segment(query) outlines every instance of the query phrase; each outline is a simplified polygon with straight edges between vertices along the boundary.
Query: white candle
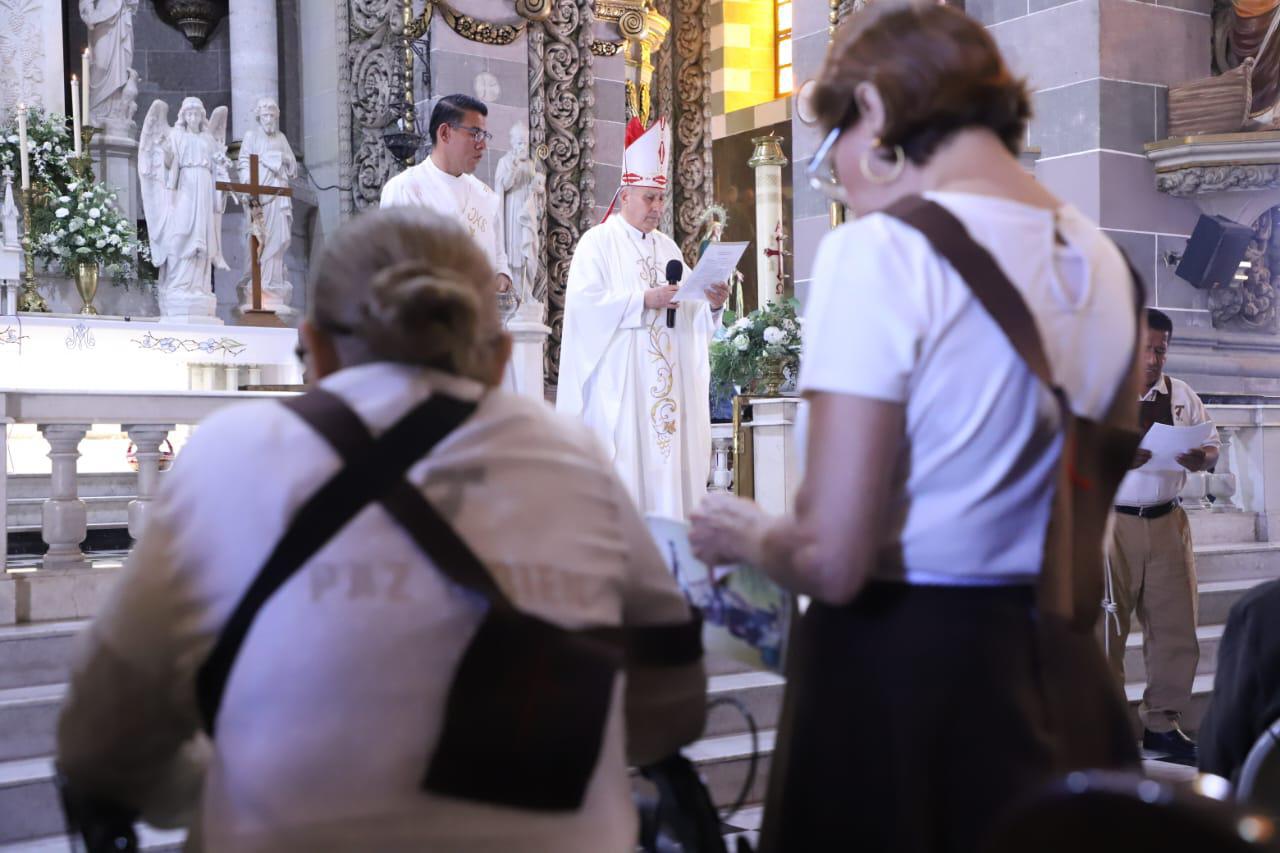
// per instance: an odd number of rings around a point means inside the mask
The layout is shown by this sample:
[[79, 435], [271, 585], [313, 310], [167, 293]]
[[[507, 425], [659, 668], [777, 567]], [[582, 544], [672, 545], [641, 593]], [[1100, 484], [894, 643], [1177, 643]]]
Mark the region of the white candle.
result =
[[27, 127], [27, 109], [25, 104], [19, 104], [17, 113], [18, 121], [20, 156], [21, 189], [30, 190], [30, 178]]
[[88, 47], [83, 51], [82, 58], [82, 80], [83, 90], [82, 117], [84, 121], [92, 123], [92, 118], [90, 114], [90, 66], [91, 52]]
[[79, 83], [75, 75], [72, 75], [70, 83], [73, 121], [73, 140], [74, 156], [80, 157], [82, 152], [81, 143], [81, 107]]

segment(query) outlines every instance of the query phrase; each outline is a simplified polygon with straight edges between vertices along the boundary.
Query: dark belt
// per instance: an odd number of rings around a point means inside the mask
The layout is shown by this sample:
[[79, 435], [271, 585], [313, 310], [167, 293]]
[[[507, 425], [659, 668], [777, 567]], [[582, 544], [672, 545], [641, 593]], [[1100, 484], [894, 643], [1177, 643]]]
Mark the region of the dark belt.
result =
[[1179, 504], [1176, 499], [1160, 504], [1141, 507], [1117, 505], [1113, 508], [1118, 513], [1146, 519], [1154, 519], [1162, 517], [1174, 510]]

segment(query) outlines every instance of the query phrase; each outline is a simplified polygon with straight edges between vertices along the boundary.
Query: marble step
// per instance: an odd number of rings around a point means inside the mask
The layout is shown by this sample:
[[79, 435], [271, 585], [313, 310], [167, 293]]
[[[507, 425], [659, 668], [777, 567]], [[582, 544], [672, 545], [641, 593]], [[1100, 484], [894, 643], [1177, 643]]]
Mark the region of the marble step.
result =
[[1187, 513], [1192, 532], [1192, 538], [1196, 545], [1246, 543], [1256, 541], [1256, 525], [1257, 513], [1241, 511], [1220, 511], [1188, 509]]
[[[741, 702], [753, 719], [758, 730], [771, 729], [777, 725], [785, 682], [782, 677], [771, 672], [759, 671], [748, 671], [739, 673], [710, 676], [708, 686], [708, 702], [714, 702], [719, 699], [729, 699]], [[739, 709], [730, 704], [721, 704], [709, 710], [703, 737], [710, 737], [744, 733], [749, 731], [748, 723]]]
[[1209, 582], [1201, 581], [1198, 586], [1199, 596], [1198, 624], [1202, 626], [1224, 624], [1227, 620], [1231, 607], [1252, 588], [1271, 579], [1266, 577]]
[[1197, 541], [1195, 547], [1196, 572], [1199, 582], [1253, 579], [1267, 579], [1280, 577], [1280, 543], [1260, 542], [1203, 545]]
[[[1194, 732], [1199, 729], [1212, 694], [1214, 675], [1197, 675], [1193, 683], [1191, 700], [1180, 724], [1188, 732]], [[1138, 710], [1146, 682], [1130, 681], [1125, 684], [1125, 693], [1128, 700], [1132, 723], [1136, 734], [1140, 735], [1143, 729], [1138, 716]]]
[[71, 658], [74, 638], [88, 623], [83, 619], [52, 622], [32, 623], [0, 627], [0, 689], [58, 684], [66, 681]]
[[[684, 754], [697, 765], [714, 803], [721, 808], [733, 804], [740, 795], [749, 773], [752, 753], [752, 740], [749, 734], [743, 733], [702, 739], [684, 749]], [[769, 767], [777, 730], [770, 728], [760, 730], [758, 740], [759, 757], [752, 785], [743, 803], [747, 805], [762, 803], [766, 792]]]
[[47, 757], [0, 761], [0, 843], [8, 843], [57, 835], [66, 829], [53, 782], [53, 760]]
[[[47, 757], [0, 762], [0, 853], [11, 851], [57, 851], [71, 850], [65, 834], [65, 823], [53, 778], [53, 760]], [[139, 832], [142, 849], [162, 851], [179, 850], [186, 831], [160, 831], [143, 825]]]
[[[1196, 671], [1196, 675], [1212, 675], [1216, 670], [1216, 666], [1218, 650], [1224, 628], [1223, 624], [1198, 626], [1196, 631], [1200, 649], [1199, 660]], [[1140, 681], [1146, 678], [1145, 664], [1142, 651], [1142, 633], [1136, 630], [1127, 637], [1125, 655], [1125, 673], [1128, 680]]]
[[[186, 836], [186, 830], [159, 830], [143, 824], [138, 829], [139, 850], [149, 853], [177, 853], [182, 850]], [[0, 844], [0, 853], [73, 853], [73, 849], [67, 836], [63, 834], [5, 844]]]
[[56, 728], [57, 718], [67, 687], [62, 684], [0, 689], [0, 761], [46, 756], [55, 753]]

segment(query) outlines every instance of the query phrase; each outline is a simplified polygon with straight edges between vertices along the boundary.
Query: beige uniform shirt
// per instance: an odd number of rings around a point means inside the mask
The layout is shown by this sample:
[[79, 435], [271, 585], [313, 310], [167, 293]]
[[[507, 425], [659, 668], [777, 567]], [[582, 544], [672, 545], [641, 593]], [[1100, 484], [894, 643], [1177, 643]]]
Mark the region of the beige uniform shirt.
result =
[[[1129, 471], [1123, 480], [1115, 498], [1115, 504], [1121, 506], [1145, 507], [1166, 503], [1176, 498], [1186, 483], [1187, 471], [1146, 470], [1138, 468]], [[1205, 405], [1187, 383], [1171, 376], [1163, 378], [1138, 401], [1149, 402], [1155, 400], [1157, 394], [1172, 393], [1171, 408], [1175, 426], [1193, 426], [1210, 421]], [[1216, 427], [1206, 442], [1206, 446], [1221, 446]], [[1164, 378], [1168, 379], [1171, 392], [1165, 392]]]

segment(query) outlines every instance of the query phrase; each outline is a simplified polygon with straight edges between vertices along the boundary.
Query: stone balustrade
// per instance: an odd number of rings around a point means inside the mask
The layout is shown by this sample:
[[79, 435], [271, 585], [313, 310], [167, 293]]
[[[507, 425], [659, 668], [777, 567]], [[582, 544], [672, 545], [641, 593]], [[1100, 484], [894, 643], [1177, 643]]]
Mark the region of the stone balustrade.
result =
[[[0, 431], [0, 459], [6, 458], [8, 424], [34, 424], [50, 446], [51, 490], [42, 510], [42, 536], [48, 547], [40, 571], [85, 569], [89, 566], [80, 547], [87, 533], [86, 505], [77, 495], [77, 462], [80, 455], [79, 446], [92, 424], [119, 424], [135, 446], [138, 465], [137, 498], [128, 506], [128, 527], [132, 537], [139, 538], [145, 526], [148, 509], [156, 490], [162, 443], [177, 424], [197, 424], [219, 408], [248, 400], [280, 397], [288, 394], [256, 392], [92, 392], [0, 390], [0, 423], [7, 428]], [[0, 479], [0, 508], [7, 508], [7, 476]], [[0, 536], [0, 567], [7, 564], [7, 540]]]
[[1244, 511], [1256, 514], [1257, 534], [1260, 541], [1280, 540], [1280, 405], [1210, 405], [1207, 410], [1218, 428], [1222, 443], [1219, 462], [1214, 473], [1189, 476], [1187, 489], [1183, 491], [1184, 501], [1193, 506], [1198, 502], [1203, 507], [1211, 496], [1214, 511]]

